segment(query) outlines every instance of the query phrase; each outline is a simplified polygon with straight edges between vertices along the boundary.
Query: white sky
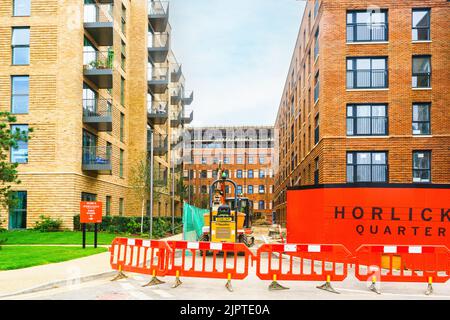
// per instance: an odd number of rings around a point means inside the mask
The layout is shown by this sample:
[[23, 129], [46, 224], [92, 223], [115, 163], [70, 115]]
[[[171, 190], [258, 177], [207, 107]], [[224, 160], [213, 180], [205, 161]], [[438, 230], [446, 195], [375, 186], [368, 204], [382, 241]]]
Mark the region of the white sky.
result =
[[191, 126], [232, 125], [274, 125], [275, 119], [293, 51], [304, 8], [304, 1], [288, 0], [170, 0], [170, 22], [172, 29], [172, 48], [178, 60], [182, 65], [183, 72], [186, 78], [186, 90], [194, 90], [194, 101], [191, 106], [194, 110], [194, 120]]

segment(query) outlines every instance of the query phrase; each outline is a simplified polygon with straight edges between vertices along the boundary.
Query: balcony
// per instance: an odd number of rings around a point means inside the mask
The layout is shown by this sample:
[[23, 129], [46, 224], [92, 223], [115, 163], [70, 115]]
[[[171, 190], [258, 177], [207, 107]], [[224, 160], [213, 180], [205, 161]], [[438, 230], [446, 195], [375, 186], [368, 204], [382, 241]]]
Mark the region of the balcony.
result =
[[177, 89], [173, 89], [171, 93], [171, 104], [174, 105], [178, 105], [182, 98], [182, 90], [179, 88], [175, 88]]
[[193, 91], [188, 91], [184, 93], [183, 98], [183, 104], [186, 105], [190, 105], [193, 101]]
[[149, 123], [152, 124], [159, 124], [157, 125], [165, 124], [168, 118], [168, 109], [167, 102], [161, 101], [149, 101], [148, 104], [148, 111], [147, 115]]
[[148, 15], [149, 23], [154, 32], [163, 32], [167, 29], [169, 14], [169, 1], [150, 0], [148, 3]]
[[177, 64], [173, 64], [172, 68], [171, 69], [171, 82], [175, 82], [174, 83], [179, 81], [182, 75], [182, 70], [181, 65]]
[[149, 93], [156, 94], [163, 94], [167, 90], [169, 82], [169, 74], [168, 70], [170, 69], [164, 67], [160, 68], [153, 67], [148, 69], [148, 87]]
[[156, 34], [149, 33], [148, 40], [148, 53], [150, 61], [154, 63], [162, 63], [166, 61], [168, 56], [170, 43], [170, 37], [168, 33], [154, 33]]
[[193, 120], [193, 110], [185, 109], [183, 112], [183, 116], [182, 118], [183, 124], [188, 124], [192, 122]]
[[181, 135], [172, 135], [171, 140], [171, 149], [173, 149], [183, 141], [183, 136]]
[[177, 113], [173, 112], [171, 116], [171, 121], [170, 123], [171, 127], [177, 127], [182, 124], [182, 114], [181, 112]]
[[113, 24], [112, 5], [108, 4], [113, 0], [102, 0], [99, 4], [93, 3], [84, 5], [84, 27], [86, 31], [90, 34], [98, 46], [113, 46]]
[[86, 171], [112, 171], [112, 164], [111, 157], [112, 151], [111, 146], [100, 147], [96, 146], [91, 146], [89, 147], [83, 147], [82, 152], [82, 169]]
[[111, 50], [106, 52], [94, 51], [84, 51], [83, 63], [84, 75], [87, 79], [91, 81], [100, 89], [111, 89], [113, 84], [113, 66], [114, 54]]
[[[158, 134], [154, 134], [153, 139], [153, 154], [157, 156], [162, 156], [168, 153], [168, 140], [167, 135]], [[148, 145], [148, 152], [151, 152], [151, 147], [152, 149], [151, 141], [149, 133], [147, 137]]]
[[83, 99], [83, 123], [87, 124], [99, 131], [112, 131], [112, 103], [111, 99], [99, 98], [101, 99]]

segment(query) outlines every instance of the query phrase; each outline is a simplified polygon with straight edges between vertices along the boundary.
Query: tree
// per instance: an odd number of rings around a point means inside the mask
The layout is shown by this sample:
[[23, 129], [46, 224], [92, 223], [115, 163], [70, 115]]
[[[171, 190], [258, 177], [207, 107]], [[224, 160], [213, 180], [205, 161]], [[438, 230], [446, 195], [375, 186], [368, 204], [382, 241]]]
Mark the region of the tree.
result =
[[[9, 112], [0, 112], [0, 203], [5, 208], [14, 206], [17, 202], [17, 200], [13, 195], [11, 188], [12, 184], [20, 184], [21, 182], [18, 177], [18, 170], [17, 172], [18, 163], [12, 163], [8, 161], [9, 153], [12, 148], [17, 148], [20, 141], [26, 142], [30, 139], [29, 134], [33, 131], [32, 127], [28, 129], [28, 134], [26, 131], [22, 131], [18, 128], [15, 130], [11, 130], [11, 124], [16, 123], [16, 117], [11, 115]], [[0, 216], [0, 229], [2, 225], [2, 220]]]

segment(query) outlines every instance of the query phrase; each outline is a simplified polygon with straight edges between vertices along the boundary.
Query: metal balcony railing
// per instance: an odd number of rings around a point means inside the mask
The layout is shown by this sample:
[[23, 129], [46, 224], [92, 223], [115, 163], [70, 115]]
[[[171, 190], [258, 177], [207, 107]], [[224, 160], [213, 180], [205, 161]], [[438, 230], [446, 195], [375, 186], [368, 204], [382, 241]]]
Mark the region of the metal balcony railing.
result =
[[160, 49], [166, 49], [169, 47], [170, 41], [170, 36], [167, 32], [161, 33], [156, 33], [154, 34], [150, 32], [148, 34], [148, 44], [149, 48]]
[[112, 99], [98, 98], [96, 99], [83, 99], [83, 117], [111, 117], [112, 115]]
[[363, 70], [347, 70], [347, 88], [351, 89], [354, 88], [388, 88], [388, 71], [385, 69], [371, 69]]
[[163, 16], [168, 14], [169, 5], [169, 1], [150, 0], [148, 3], [148, 12], [149, 16]]
[[84, 4], [84, 23], [90, 23], [109, 22], [113, 22], [113, 12], [112, 14], [113, 6], [110, 4], [104, 4], [90, 3], [88, 4]]
[[185, 108], [183, 111], [183, 122], [186, 124], [191, 123], [193, 120], [193, 110]]
[[190, 105], [192, 103], [193, 99], [193, 95], [194, 95], [193, 91], [185, 91], [183, 94], [183, 103], [186, 105]]
[[182, 73], [182, 69], [180, 64], [179, 64], [176, 63], [171, 66], [171, 82], [177, 82], [180, 80]]
[[182, 95], [182, 90], [180, 88], [176, 88], [171, 90], [171, 104], [176, 105], [181, 101]]
[[168, 114], [168, 107], [167, 102], [163, 101], [149, 101], [148, 104], [148, 113], [152, 115], [163, 115], [167, 116]]
[[384, 23], [354, 23], [356, 24], [351, 24], [347, 26], [347, 42], [367, 42], [388, 41], [388, 25]]
[[102, 146], [104, 147], [96, 146], [91, 146], [87, 147], [82, 147], [82, 160], [83, 170], [96, 171], [112, 170], [112, 147], [108, 146]]
[[166, 67], [151, 67], [153, 68], [148, 68], [149, 81], [168, 81], [169, 77], [168, 68]]
[[113, 69], [114, 53], [111, 49], [108, 51], [83, 51], [83, 64], [85, 70], [100, 69]]

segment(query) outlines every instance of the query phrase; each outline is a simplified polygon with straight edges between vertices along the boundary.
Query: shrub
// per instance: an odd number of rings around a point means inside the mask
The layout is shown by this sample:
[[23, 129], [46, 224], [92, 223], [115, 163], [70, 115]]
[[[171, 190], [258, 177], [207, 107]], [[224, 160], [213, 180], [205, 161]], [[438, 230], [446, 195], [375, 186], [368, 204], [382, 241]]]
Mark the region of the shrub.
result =
[[62, 220], [60, 219], [53, 219], [47, 216], [42, 215], [38, 218], [41, 219], [35, 223], [35, 224], [34, 230], [37, 230], [43, 232], [52, 232], [59, 231], [62, 224]]

